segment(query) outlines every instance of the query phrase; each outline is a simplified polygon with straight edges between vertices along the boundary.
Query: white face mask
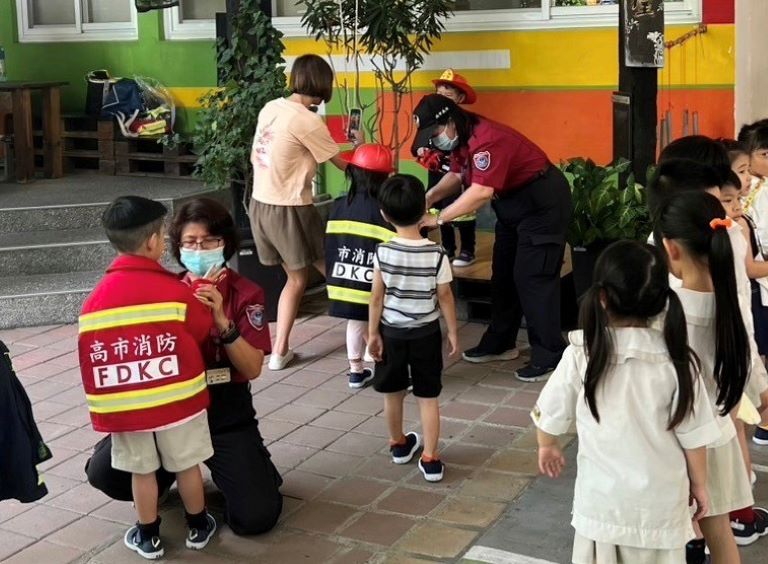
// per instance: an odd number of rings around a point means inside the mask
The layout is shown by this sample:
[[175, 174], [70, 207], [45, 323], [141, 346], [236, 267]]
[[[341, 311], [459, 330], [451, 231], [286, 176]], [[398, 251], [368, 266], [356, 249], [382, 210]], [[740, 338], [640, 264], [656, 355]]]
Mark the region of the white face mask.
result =
[[432, 138], [432, 143], [434, 147], [440, 150], [445, 151], [450, 151], [454, 150], [457, 146], [459, 141], [458, 136], [451, 138], [447, 135], [445, 130], [438, 135]]

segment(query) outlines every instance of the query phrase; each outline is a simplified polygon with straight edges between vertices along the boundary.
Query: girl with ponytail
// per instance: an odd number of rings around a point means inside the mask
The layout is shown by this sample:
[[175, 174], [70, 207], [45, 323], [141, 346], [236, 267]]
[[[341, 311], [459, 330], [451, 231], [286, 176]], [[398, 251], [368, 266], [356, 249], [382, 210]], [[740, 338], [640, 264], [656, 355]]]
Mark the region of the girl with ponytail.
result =
[[710, 501], [710, 511], [699, 523], [711, 552], [713, 564], [741, 562], [730, 526], [728, 512], [752, 506], [753, 498], [750, 483], [745, 471], [732, 417], [736, 412], [749, 376], [751, 359], [749, 339], [739, 307], [733, 252], [728, 231], [732, 224], [717, 198], [702, 192], [685, 192], [673, 196], [661, 206], [656, 218], [656, 231], [661, 234], [671, 273], [682, 280], [682, 287], [676, 290], [683, 307], [690, 344], [700, 359], [703, 379], [711, 404], [718, 413], [717, 419], [721, 436], [707, 447], [707, 485]]
[[[605, 249], [594, 269], [594, 284], [581, 303], [581, 330], [569, 334], [570, 345], [543, 390], [531, 415], [538, 429], [540, 471], [553, 478], [559, 475], [565, 462], [556, 437], [567, 432], [575, 421], [579, 440], [578, 463], [572, 522], [575, 532], [572, 562], [579, 564], [618, 562], [666, 564], [685, 562], [685, 544], [693, 536], [688, 497], [696, 500], [696, 518], [705, 515], [708, 507], [706, 488], [706, 445], [721, 434], [698, 370], [699, 362], [688, 345], [685, 319], [680, 301], [669, 287], [667, 265], [659, 248], [633, 241], [620, 241]], [[663, 331], [649, 328], [649, 321], [667, 308]]]

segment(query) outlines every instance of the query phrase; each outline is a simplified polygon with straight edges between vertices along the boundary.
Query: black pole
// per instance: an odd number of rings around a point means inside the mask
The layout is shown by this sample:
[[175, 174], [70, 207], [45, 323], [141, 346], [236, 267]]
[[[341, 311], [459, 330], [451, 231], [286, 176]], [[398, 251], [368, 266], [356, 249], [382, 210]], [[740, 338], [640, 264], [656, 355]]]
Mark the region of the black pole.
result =
[[[626, 13], [626, 0], [619, 0], [619, 32], [618, 36], [619, 76], [619, 87], [620, 95], [629, 97], [629, 111], [625, 119], [617, 119], [616, 100], [614, 104], [614, 140], [624, 140], [614, 143], [614, 158], [624, 157], [632, 161], [632, 167], [637, 183], [646, 184], [646, 172], [649, 166], [655, 162], [656, 147], [657, 97], [657, 83], [658, 69], [645, 67], [627, 67], [625, 55]], [[618, 129], [629, 127], [628, 140], [625, 132]]]

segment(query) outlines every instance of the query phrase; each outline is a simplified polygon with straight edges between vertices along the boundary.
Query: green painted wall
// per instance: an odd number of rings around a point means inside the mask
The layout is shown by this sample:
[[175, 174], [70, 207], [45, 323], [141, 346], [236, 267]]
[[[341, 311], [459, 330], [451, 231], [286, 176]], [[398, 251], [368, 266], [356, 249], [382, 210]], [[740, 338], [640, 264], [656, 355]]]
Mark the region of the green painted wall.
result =
[[[165, 85], [175, 87], [199, 87], [214, 86], [216, 81], [214, 41], [164, 41], [162, 12], [156, 11], [138, 15], [139, 39], [135, 41], [99, 42], [18, 43], [16, 0], [0, 0], [0, 46], [5, 49], [8, 80], [60, 80], [69, 82], [69, 86], [62, 89], [63, 111], [68, 112], [83, 112], [86, 88], [84, 77], [90, 70], [107, 69], [114, 76], [147, 76], [155, 78]], [[327, 165], [325, 191], [335, 196], [347, 190], [343, 176], [333, 165]], [[177, 130], [191, 131], [197, 109], [177, 108]], [[426, 180], [425, 170], [411, 162], [404, 162], [401, 167], [403, 172], [416, 173]], [[332, 114], [340, 113], [339, 96], [329, 104], [328, 112]], [[376, 94], [372, 89], [365, 89], [362, 94], [366, 101]]]
[[[17, 29], [16, 0], [0, 0], [0, 44], [6, 51], [7, 74], [9, 80], [26, 79], [65, 80], [71, 84], [62, 91], [64, 110], [76, 112], [83, 110], [85, 97], [85, 74], [93, 69], [107, 69], [115, 76], [148, 76], [156, 78], [168, 86], [205, 86], [216, 85], [214, 42], [210, 41], [163, 41], [163, 18], [160, 10], [138, 15], [139, 41], [105, 42], [19, 43]], [[182, 108], [179, 113], [180, 125], [184, 128], [194, 117], [195, 110], [186, 111]]]

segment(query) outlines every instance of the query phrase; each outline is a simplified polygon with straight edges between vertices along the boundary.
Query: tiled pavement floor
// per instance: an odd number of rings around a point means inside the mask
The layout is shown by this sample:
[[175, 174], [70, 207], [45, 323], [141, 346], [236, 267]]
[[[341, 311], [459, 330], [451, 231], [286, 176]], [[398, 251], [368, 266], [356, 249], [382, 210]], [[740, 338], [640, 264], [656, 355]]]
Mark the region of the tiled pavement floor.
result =
[[[527, 415], [542, 385], [517, 383], [510, 372], [522, 362], [475, 366], [456, 359], [447, 359], [442, 397], [442, 457], [447, 465], [446, 477], [439, 485], [426, 483], [414, 463], [398, 467], [389, 461], [381, 397], [371, 389], [352, 391], [347, 385], [343, 322], [320, 315], [299, 321], [292, 338], [301, 361], [283, 372], [265, 371], [252, 385], [260, 425], [274, 460], [284, 476], [285, 510], [278, 526], [269, 534], [250, 538], [236, 537], [225, 525], [207, 550], [196, 554], [183, 548], [183, 518], [177, 494], [162, 509], [167, 562], [382, 562], [455, 561], [528, 485], [536, 471], [534, 441]], [[41, 432], [55, 455], [42, 466], [50, 494], [38, 503], [23, 505], [12, 501], [0, 502], [0, 562], [102, 562], [112, 564], [142, 561], [122, 545], [122, 534], [136, 518], [130, 503], [112, 501], [86, 483], [83, 466], [100, 435], [91, 429], [81, 384], [76, 353], [76, 325], [0, 330], [0, 337], [11, 349], [15, 368], [31, 398]], [[484, 327], [468, 324], [460, 328], [462, 345], [474, 345]], [[409, 395], [405, 412], [409, 429], [419, 429], [417, 402]], [[221, 500], [212, 487], [207, 499], [215, 515], [220, 516]]]
[[[414, 463], [398, 467], [389, 461], [381, 397], [372, 390], [350, 391], [345, 378], [344, 324], [328, 317], [318, 316], [301, 320], [292, 336], [301, 360], [283, 372], [265, 371], [252, 385], [260, 425], [274, 459], [284, 476], [285, 510], [278, 526], [269, 534], [253, 537], [237, 537], [224, 525], [206, 550], [197, 554], [183, 548], [184, 527], [179, 497], [174, 494], [162, 508], [166, 561], [184, 562], [379, 563], [457, 562], [472, 544], [499, 537], [499, 548], [541, 557], [534, 545], [520, 546], [521, 538], [505, 534], [503, 514], [533, 480], [536, 472], [535, 439], [527, 416], [542, 385], [517, 383], [511, 371], [524, 361], [476, 366], [454, 359], [446, 359], [442, 405], [442, 457], [447, 464], [446, 477], [440, 484], [426, 484]], [[50, 494], [38, 503], [23, 505], [13, 501], [0, 502], [0, 561], [18, 563], [94, 562], [116, 564], [143, 561], [122, 545], [122, 534], [136, 518], [130, 503], [112, 501], [86, 483], [83, 466], [100, 435], [91, 430], [76, 359], [76, 326], [53, 326], [0, 331], [0, 337], [11, 349], [16, 370], [30, 396], [40, 429], [55, 456], [42, 466]], [[765, 505], [768, 452], [760, 449], [754, 452], [760, 482], [756, 495], [759, 504]], [[468, 323], [460, 328], [461, 344], [468, 347], [478, 339], [484, 327]], [[742, 552], [745, 564], [764, 562], [763, 541]], [[561, 517], [546, 526], [568, 529], [569, 495], [562, 495]], [[405, 412], [411, 429], [418, 429], [418, 408], [410, 395]], [[209, 506], [220, 519], [222, 500], [211, 484], [208, 495]], [[516, 504], [506, 515], [514, 517]]]

